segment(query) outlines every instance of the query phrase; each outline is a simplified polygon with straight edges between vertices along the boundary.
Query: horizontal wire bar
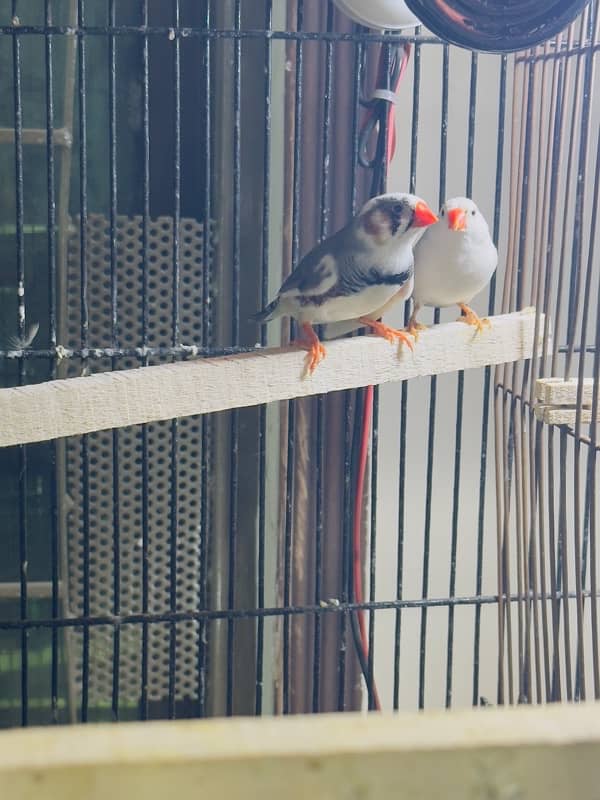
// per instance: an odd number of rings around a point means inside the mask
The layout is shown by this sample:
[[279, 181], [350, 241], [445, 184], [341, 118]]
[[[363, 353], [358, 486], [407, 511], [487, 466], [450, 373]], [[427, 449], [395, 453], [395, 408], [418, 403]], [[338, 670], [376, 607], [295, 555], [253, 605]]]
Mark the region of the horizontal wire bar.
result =
[[409, 36], [399, 33], [329, 32], [291, 31], [274, 31], [255, 29], [236, 30], [230, 29], [209, 29], [187, 26], [146, 26], [124, 25], [115, 27], [107, 26], [44, 26], [34, 25], [8, 26], [0, 26], [0, 35], [66, 35], [82, 37], [89, 36], [104, 36], [159, 35], [166, 36], [171, 40], [178, 38], [226, 39], [252, 39], [333, 42], [367, 42], [395, 44], [415, 43], [424, 44], [442, 44], [441, 40], [434, 36], [413, 35]]
[[515, 64], [536, 63], [555, 60], [562, 59], [577, 55], [583, 55], [591, 52], [596, 54], [600, 49], [600, 43], [594, 44], [590, 43], [582, 46], [578, 46], [549, 53], [543, 52], [536, 54], [520, 56], [515, 59]]
[[[159, 347], [97, 348], [87, 348], [83, 349], [67, 348], [59, 345], [55, 348], [35, 349], [22, 349], [0, 350], [0, 359], [12, 360], [21, 358], [30, 359], [38, 358], [43, 359], [83, 359], [88, 360], [110, 358], [136, 358], [143, 359], [157, 357], [187, 356], [202, 357], [217, 357], [227, 355], [235, 355], [259, 351], [260, 347], [258, 343], [254, 346], [235, 346], [216, 348], [204, 347], [196, 344]], [[562, 353], [567, 352], [568, 345], [560, 345], [557, 350]], [[585, 351], [591, 353], [595, 352], [595, 347], [591, 345]], [[573, 352], [581, 352], [576, 347]]]
[[[330, 599], [319, 604], [248, 609], [229, 609], [186, 611], [155, 613], [136, 613], [117, 615], [93, 615], [55, 619], [49, 618], [0, 621], [0, 630], [16, 630], [38, 628], [104, 626], [118, 626], [143, 623], [181, 623], [190, 621], [209, 620], [253, 619], [263, 617], [287, 617], [291, 616], [333, 613], [347, 613], [363, 610], [391, 610], [429, 607], [472, 606], [496, 604], [500, 601], [514, 603], [535, 599], [532, 592], [507, 595], [489, 595], [374, 601], [359, 603], [343, 603], [335, 599]], [[572, 590], [566, 595], [560, 592], [554, 594], [536, 595], [535, 601], [552, 601], [576, 598], [576, 593]], [[591, 590], [586, 590], [582, 595], [587, 598], [592, 598]]]

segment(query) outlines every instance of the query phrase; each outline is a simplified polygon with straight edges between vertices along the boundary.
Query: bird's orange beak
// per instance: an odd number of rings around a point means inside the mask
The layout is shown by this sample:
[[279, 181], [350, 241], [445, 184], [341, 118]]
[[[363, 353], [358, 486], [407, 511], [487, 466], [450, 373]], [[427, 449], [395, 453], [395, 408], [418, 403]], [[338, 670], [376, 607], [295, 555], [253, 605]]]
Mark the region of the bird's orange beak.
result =
[[413, 220], [412, 227], [425, 227], [435, 223], [438, 221], [438, 217], [433, 213], [426, 203], [419, 201], [416, 205]]
[[454, 231], [466, 231], [466, 213], [464, 209], [458, 208], [453, 208], [448, 211], [448, 228]]

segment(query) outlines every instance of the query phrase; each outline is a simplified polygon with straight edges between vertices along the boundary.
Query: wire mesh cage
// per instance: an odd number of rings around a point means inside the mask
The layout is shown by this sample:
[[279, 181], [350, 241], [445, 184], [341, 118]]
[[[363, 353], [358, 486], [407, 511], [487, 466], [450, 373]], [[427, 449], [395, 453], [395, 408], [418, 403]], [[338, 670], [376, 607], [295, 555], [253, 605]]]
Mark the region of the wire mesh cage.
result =
[[[305, 252], [346, 223], [375, 189], [411, 190], [435, 207], [454, 194], [475, 197], [501, 254], [496, 277], [474, 305], [484, 315], [534, 308], [536, 350], [525, 360], [383, 386], [375, 390], [367, 486], [356, 505], [358, 435], [370, 400], [362, 388], [2, 448], [0, 492], [6, 554], [0, 571], [0, 725], [382, 708], [400, 709], [600, 698], [597, 610], [596, 494], [600, 287], [595, 253], [600, 154], [597, 81], [598, 5], [592, 1], [566, 31], [543, 45], [511, 55], [477, 54], [451, 46], [421, 28], [381, 34], [353, 24], [332, 2], [285, 0], [0, 0], [0, 157], [6, 177], [0, 193], [0, 269], [4, 326], [1, 359], [3, 387], [243, 353], [290, 340], [290, 325], [258, 329], [247, 317], [263, 306]], [[408, 304], [389, 313], [399, 327], [408, 322]], [[428, 322], [450, 322], [453, 311], [436, 309]], [[390, 127], [394, 128], [395, 156], [386, 164]], [[352, 532], [358, 513], [361, 564]], [[364, 579], [364, 597], [357, 595], [357, 573]]]

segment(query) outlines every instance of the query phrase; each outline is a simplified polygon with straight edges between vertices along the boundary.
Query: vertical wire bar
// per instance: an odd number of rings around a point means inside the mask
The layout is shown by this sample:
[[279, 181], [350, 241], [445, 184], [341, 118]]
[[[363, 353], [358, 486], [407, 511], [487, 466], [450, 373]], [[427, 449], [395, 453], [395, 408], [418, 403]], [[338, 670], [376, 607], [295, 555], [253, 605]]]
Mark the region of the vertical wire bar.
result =
[[[404, 558], [404, 549], [406, 498], [405, 484], [406, 479], [407, 427], [408, 397], [408, 381], [402, 381], [401, 386], [400, 433], [399, 454], [398, 517], [397, 559], [396, 566], [396, 601], [401, 602], [403, 598]], [[417, 41], [414, 46], [413, 61], [413, 87], [412, 110], [409, 191], [414, 194], [416, 189], [419, 121], [421, 58], [421, 45]], [[393, 691], [392, 703], [394, 711], [399, 709], [402, 619], [402, 609], [397, 607], [395, 613], [394, 642]], [[407, 304], [405, 311], [405, 326], [408, 321], [409, 309]]]
[[[47, 216], [48, 234], [47, 238], [49, 273], [49, 320], [50, 346], [53, 350], [57, 344], [57, 259], [56, 236], [56, 181], [53, 139], [54, 123], [54, 86], [53, 35], [45, 33], [46, 107], [46, 149], [47, 171]], [[50, 448], [51, 538], [51, 578], [52, 586], [51, 609], [52, 619], [57, 621], [59, 614], [59, 562], [60, 558], [59, 545], [59, 532], [60, 524], [58, 490], [58, 446], [56, 440], [52, 440]], [[51, 629], [51, 718], [53, 723], [58, 723], [58, 687], [59, 665], [58, 628], [54, 624]], [[47, 28], [52, 25], [51, 0], [45, 0], [44, 6], [45, 24]], [[54, 356], [50, 362], [50, 380], [57, 378], [57, 360]]]
[[[534, 303], [537, 309], [542, 308], [545, 315], [541, 358], [534, 352], [532, 359], [532, 378], [529, 389], [530, 418], [529, 425], [529, 448], [532, 455], [530, 462], [530, 547], [539, 553], [539, 595], [537, 582], [538, 568], [534, 558], [532, 580], [535, 596], [541, 598], [542, 637], [545, 697], [549, 700], [551, 693], [551, 675], [550, 668], [546, 578], [545, 493], [545, 456], [541, 438], [542, 424], [531, 413], [535, 399], [535, 387], [534, 376], [543, 377], [545, 368], [545, 356], [548, 332], [548, 299], [553, 263], [548, 251], [549, 220], [552, 210], [550, 203], [556, 178], [553, 172], [553, 161], [558, 131], [556, 127], [560, 80], [560, 60], [555, 58], [550, 64], [552, 68], [552, 78], [550, 90], [550, 105], [545, 149], [540, 147], [538, 155], [538, 174], [545, 173], [540, 229], [536, 228], [535, 240], [537, 245], [536, 274], [538, 278]], [[540, 98], [542, 109], [545, 96], [545, 68]], [[536, 317], [534, 340], [539, 340], [539, 313]], [[555, 49], [560, 50], [562, 43], [562, 35], [558, 35]], [[538, 686], [538, 701], [541, 701], [541, 686]], [[538, 536], [536, 545], [535, 533], [536, 524]], [[537, 613], [534, 622], [537, 626]]]
[[[262, 237], [262, 256], [260, 272], [261, 289], [260, 293], [261, 299], [260, 308], [264, 308], [268, 302], [270, 214], [270, 159], [271, 135], [272, 39], [265, 37], [265, 59], [264, 66], [265, 76], [264, 89], [265, 93], [264, 112], [265, 116], [264, 133], [264, 151]], [[263, 403], [259, 412], [258, 453], [259, 487], [258, 508], [257, 605], [260, 610], [265, 607], [265, 548], [266, 526], [266, 455], [267, 409]], [[263, 705], [264, 654], [264, 618], [260, 615], [257, 620], [255, 711], [256, 716], [262, 715]], [[272, 0], [266, 0], [265, 9], [265, 28], [267, 32], [272, 30]], [[264, 347], [267, 343], [266, 325], [260, 327], [260, 344]]]
[[[181, 207], [181, 61], [179, 28], [180, 24], [180, 0], [173, 0], [175, 35], [173, 43], [174, 95], [174, 118], [173, 125], [174, 144], [173, 165], [173, 252], [172, 305], [172, 346], [176, 347], [179, 343], [180, 310], [179, 303], [180, 277], [180, 229]], [[178, 419], [173, 419], [171, 423], [170, 482], [170, 506], [169, 603], [170, 613], [175, 614], [177, 610], [177, 557], [179, 530], [178, 483], [179, 425]], [[169, 670], [168, 693], [168, 717], [174, 720], [176, 713], [177, 624], [171, 620], [169, 627]]]
[[563, 425], [560, 429], [560, 463], [561, 467], [559, 471], [559, 526], [558, 545], [559, 551], [558, 562], [562, 577], [562, 601], [564, 622], [563, 626], [564, 634], [564, 644], [566, 699], [570, 702], [573, 698], [571, 662], [569, 605], [569, 589], [567, 531], [567, 494], [566, 477], [567, 449], [568, 443], [566, 430]]
[[[141, 10], [143, 34], [142, 59], [142, 112], [143, 169], [142, 257], [142, 348], [147, 348], [149, 339], [149, 314], [148, 299], [149, 279], [147, 265], [149, 246], [150, 212], [150, 152], [149, 129], [149, 75], [148, 0], [141, 0]], [[141, 426], [142, 465], [142, 504], [141, 508], [142, 528], [142, 613], [147, 616], [149, 609], [149, 447], [147, 425]], [[149, 677], [149, 623], [144, 620], [142, 627], [142, 643], [140, 715], [142, 719], [148, 719], [149, 711], [148, 683]], [[145, 355], [141, 362], [145, 366], [149, 362]]]
[[[564, 58], [558, 60], [556, 87], [552, 89], [556, 97], [556, 105], [554, 115], [554, 131], [551, 160], [548, 225], [548, 231], [545, 249], [546, 275], [544, 298], [545, 319], [540, 370], [541, 374], [546, 374], [549, 348], [551, 306], [551, 293], [556, 285], [554, 270], [555, 259], [554, 250], [557, 212], [558, 208], [557, 197], [559, 189], [560, 164], [565, 124], [564, 104], [565, 76]], [[550, 677], [549, 700], [559, 700], [561, 696], [560, 662], [558, 657], [559, 639], [559, 602], [557, 596], [558, 590], [555, 559], [556, 555], [555, 541], [554, 506], [553, 431], [548, 429], [548, 447], [545, 452], [548, 459], [548, 502], [543, 507], [549, 510], [548, 527], [549, 579], [550, 585], [553, 648], [552, 665], [549, 665]], [[540, 488], [542, 492], [546, 484], [540, 474]], [[540, 529], [540, 555], [542, 551], [542, 533]], [[545, 558], [541, 558], [541, 563], [545, 566]]]
[[[597, 554], [596, 543], [596, 461], [598, 426], [598, 411], [600, 391], [600, 316], [596, 321], [596, 327], [594, 341], [592, 410], [590, 428], [590, 442], [588, 448], [586, 471], [586, 509], [588, 509], [589, 529], [590, 588], [592, 655], [592, 670], [595, 700], [600, 699], [600, 662], [598, 636]], [[600, 188], [600, 135], [597, 141], [593, 202], [590, 226], [591, 233], [588, 254], [588, 265], [587, 272], [590, 279], [594, 271], [596, 235]], [[595, 6], [596, 22], [593, 41], [595, 46], [598, 41], [598, 6]], [[600, 281], [598, 281], [596, 309], [600, 308]], [[586, 281], [585, 298], [591, 293]], [[587, 328], [585, 320], [582, 325], [583, 332]], [[582, 332], [582, 347], [585, 347], [585, 340]]]
[[[539, 484], [536, 457], [538, 453], [535, 441], [536, 420], [533, 411], [535, 381], [539, 373], [538, 354], [534, 352], [527, 368], [523, 370], [521, 386], [521, 406], [520, 425], [522, 482], [521, 491], [523, 510], [522, 530], [525, 571], [526, 610], [525, 655], [524, 675], [527, 688], [527, 700], [533, 703], [533, 669], [535, 669], [535, 701], [542, 703], [542, 683], [540, 655], [538, 572], [537, 538], [535, 534], [537, 521], [536, 516], [537, 507], [536, 494]], [[537, 127], [533, 134], [536, 145], [537, 154], [534, 167], [537, 180], [537, 192], [534, 199], [533, 242], [532, 260], [533, 264], [530, 293], [531, 303], [536, 309], [534, 340], [538, 340], [543, 286], [541, 253], [542, 233], [547, 210], [547, 172], [551, 147], [554, 95], [551, 93], [549, 125], [542, 123], [548, 91], [547, 81], [550, 62], [543, 60], [534, 65], [534, 82], [537, 88], [535, 104], [540, 113], [534, 123]], [[549, 54], [550, 44], [546, 43], [543, 49], [543, 56]], [[531, 663], [532, 631], [533, 639], [534, 668]], [[542, 617], [546, 615], [542, 600]], [[548, 677], [548, 664], [546, 660], [546, 677]], [[540, 68], [542, 73], [540, 86], [539, 74]], [[553, 72], [553, 89], [555, 76]]]
[[[321, 394], [317, 399], [315, 480], [316, 484], [315, 555], [315, 592], [314, 597], [315, 605], [318, 609], [321, 599], [323, 531], [324, 523], [324, 506], [325, 422], [325, 398]], [[329, 173], [330, 155], [330, 138], [333, 70], [333, 43], [328, 40], [325, 45], [325, 83], [324, 92], [320, 205], [321, 211], [320, 240], [324, 240], [328, 234], [329, 228], [330, 186]], [[321, 614], [317, 612], [314, 618], [313, 657], [313, 686], [312, 709], [315, 713], [319, 711], [320, 705], [321, 639]], [[327, 31], [331, 32], [333, 24], [333, 5], [328, 1], [327, 10]]]
[[[560, 227], [560, 242], [559, 271], [555, 294], [556, 302], [553, 317], [554, 330], [561, 330], [563, 299], [563, 290], [566, 277], [566, 254], [567, 228], [569, 216], [566, 212], [566, 203], [564, 203], [562, 224]], [[582, 59], [580, 54], [568, 59], [565, 53], [565, 63], [563, 93], [563, 102], [568, 103], [569, 98], [573, 97], [573, 109], [580, 105]], [[567, 136], [567, 162], [564, 185], [569, 192], [572, 181], [572, 175], [574, 155], [575, 129], [577, 118], [576, 113], [571, 113], [569, 132]], [[554, 339], [551, 366], [551, 375], [557, 374], [558, 364], [558, 337]], [[567, 53], [574, 48], [575, 24], [571, 24], [569, 31], [567, 47]], [[575, 84], [573, 88], [572, 68], [574, 58], [576, 63]], [[583, 18], [582, 16], [579, 29], [579, 41], [583, 33]], [[568, 115], [564, 114], [563, 119], [566, 125]], [[566, 370], [565, 377], [569, 377]]]
[[[371, 512], [370, 517], [369, 572], [369, 603], [374, 603], [376, 599], [376, 576], [378, 469], [379, 413], [380, 405], [379, 386], [373, 386], [373, 395], [371, 453], [371, 481], [370, 494]], [[375, 609], [371, 607], [369, 611], [367, 673], [368, 677], [369, 709], [373, 711], [376, 707], [374, 671], [375, 645]], [[380, 184], [377, 191], [381, 193], [386, 192], [388, 163], [386, 156], [388, 136], [388, 115], [386, 106], [380, 122], [381, 130], [381, 140], [383, 144]], [[391, 46], [382, 42], [383, 54], [383, 67], [386, 78], [388, 90], [392, 90], [389, 80], [391, 61]]]
[[[344, 482], [342, 548], [342, 586], [341, 597], [343, 603], [347, 603], [351, 597], [349, 589], [351, 580], [350, 560], [351, 556], [352, 516], [352, 455], [353, 425], [355, 425], [355, 405], [353, 399], [357, 394], [347, 390], [344, 402], [345, 429], [344, 450]], [[355, 44], [352, 131], [352, 158], [350, 168], [351, 186], [350, 212], [353, 217], [357, 210], [357, 172], [359, 145], [360, 92], [362, 79], [365, 48], [363, 43], [359, 41]], [[346, 659], [347, 649], [348, 615], [345, 613], [340, 615], [338, 667], [338, 698], [337, 707], [339, 711], [345, 710], [346, 690]]]
[[[498, 662], [497, 703], [502, 704], [506, 703], [505, 672], [508, 673], [508, 702], [513, 703], [512, 612], [510, 598], [511, 591], [510, 558], [510, 509], [512, 478], [512, 453], [514, 442], [511, 396], [508, 390], [508, 367], [495, 369], [494, 380], [494, 424], [497, 525], [496, 558], [498, 597]], [[522, 184], [521, 179], [524, 120], [522, 110], [517, 107], [518, 100], [525, 95], [525, 70], [521, 68], [522, 96], [517, 91], [517, 72], [513, 78], [511, 140], [511, 160], [509, 193], [510, 199], [508, 252], [506, 262], [508, 267], [504, 281], [501, 306], [502, 310], [510, 309], [513, 303], [516, 263], [516, 238], [518, 231], [519, 188]]]
[[[460, 370], [457, 379], [455, 453], [453, 490], [449, 592], [449, 597], [454, 598], [456, 587], [456, 572], [459, 518], [460, 485], [464, 392], [464, 371]], [[473, 181], [473, 157], [475, 134], [477, 83], [477, 54], [473, 51], [471, 58], [467, 155], [466, 196], [471, 198]], [[451, 603], [448, 609], [447, 654], [446, 665], [446, 689], [445, 704], [448, 709], [452, 703], [452, 683], [455, 605]]]
[[[513, 500], [513, 486], [515, 497], [515, 537], [517, 600], [517, 659], [520, 668], [523, 637], [523, 550], [520, 545], [522, 512], [519, 473], [519, 448], [516, 381], [519, 367], [514, 365], [503, 367], [503, 382], [504, 398], [502, 420], [502, 447], [503, 467], [506, 471], [504, 479], [503, 505], [505, 511], [502, 532], [500, 574], [502, 582], [499, 590], [505, 598], [511, 598], [511, 504]], [[503, 308], [521, 307], [523, 287], [522, 250], [525, 241], [524, 226], [527, 220], [529, 154], [531, 134], [533, 71], [529, 61], [520, 72], [522, 89], [520, 108], [516, 111], [515, 95], [513, 93], [513, 136], [518, 135], [518, 150], [516, 166], [513, 162], [511, 173], [511, 217], [513, 221], [509, 243], [511, 269], [504, 286]], [[512, 602], [504, 604], [508, 682], [508, 703], [514, 703], [514, 680]], [[519, 680], [523, 672], [519, 669]], [[519, 683], [519, 701], [521, 696]]]
[[[13, 91], [14, 113], [15, 152], [16, 226], [17, 305], [17, 336], [22, 343], [25, 339], [26, 308], [25, 289], [24, 214], [23, 147], [23, 116], [21, 82], [21, 42], [16, 32], [13, 36]], [[19, 461], [18, 491], [19, 549], [20, 617], [24, 621], [28, 612], [28, 592], [27, 581], [28, 559], [27, 494], [27, 453], [25, 445], [20, 445], [18, 449]], [[28, 644], [28, 630], [23, 626], [21, 633], [21, 724], [26, 727], [29, 721]], [[25, 383], [25, 361], [21, 358], [19, 362], [19, 386]], [[12, 0], [11, 9], [13, 18], [17, 13], [17, 1]]]
[[[108, 97], [109, 105], [109, 205], [110, 270], [111, 290], [111, 346], [116, 349], [119, 345], [118, 332], [118, 288], [116, 243], [117, 189], [117, 146], [116, 93], [116, 44], [114, 35], [108, 35], [109, 53]], [[113, 534], [113, 613], [115, 617], [119, 617], [121, 604], [120, 593], [120, 480], [119, 457], [119, 429], [114, 429], [112, 433], [112, 477], [113, 505], [112, 512]], [[120, 628], [117, 624], [113, 630], [113, 674], [112, 697], [112, 715], [115, 722], [119, 717], [120, 643]], [[115, 0], [109, 0], [109, 26], [114, 29], [116, 25]], [[118, 359], [112, 359], [112, 369], [118, 369]]]
[[[592, 281], [592, 268], [597, 216], [597, 181], [594, 195], [590, 230], [589, 255], [586, 271], [581, 325], [574, 445], [574, 538], [577, 635], [577, 651], [575, 677], [575, 700], [586, 700], [584, 636], [584, 605], [583, 594], [585, 570], [581, 531], [581, 418], [583, 400], [583, 380], [585, 376], [587, 332]], [[581, 127], [573, 242], [573, 268], [577, 271], [575, 294], [575, 304], [577, 309], [581, 307], [580, 287], [581, 283], [582, 231], [585, 195], [584, 177], [587, 173], [587, 153], [594, 82], [593, 47], [589, 44], [587, 50], [582, 102], [583, 102]], [[598, 5], [595, 5], [589, 21], [594, 29], [589, 31], [589, 42], [598, 40]], [[574, 331], [567, 355], [565, 369], [569, 373], [575, 340]], [[596, 182], [600, 176], [597, 159], [595, 168]]]
[[[426, 480], [425, 516], [421, 597], [424, 602], [428, 596], [431, 523], [432, 498], [433, 494], [433, 475], [437, 390], [437, 378], [433, 376], [430, 382], [430, 386]], [[442, 98], [440, 144], [440, 162], [439, 205], [443, 204], [446, 191], [446, 176], [449, 88], [449, 46], [444, 43], [443, 48], [442, 81]], [[424, 708], [425, 696], [426, 641], [427, 633], [427, 607], [424, 603], [421, 610], [418, 705], [420, 710]], [[440, 312], [437, 307], [434, 311], [434, 324], [439, 324]]]
[[550, 662], [547, 598], [546, 562], [547, 552], [547, 541], [545, 519], [545, 515], [547, 507], [545, 488], [545, 477], [546, 473], [545, 460], [545, 453], [542, 446], [542, 435], [543, 423], [535, 420], [535, 430], [534, 457], [533, 462], [535, 473], [535, 491], [538, 507], [537, 511], [538, 519], [538, 544], [540, 568], [540, 596], [542, 600], [542, 617], [544, 660], [545, 698], [546, 703], [551, 700], [552, 684]]
[[[485, 523], [485, 509], [490, 410], [491, 386], [492, 371], [490, 366], [485, 368], [482, 412], [481, 450], [477, 534], [476, 585], [475, 592], [477, 597], [481, 597], [483, 578], [483, 554]], [[504, 54], [500, 59], [497, 143], [493, 230], [493, 241], [498, 247], [500, 228], [503, 179], [505, 122], [506, 108], [506, 92], [507, 58]], [[473, 656], [473, 682], [472, 705], [477, 706], [479, 702], [481, 623], [481, 602], [475, 605], [474, 643]], [[488, 313], [493, 314], [495, 307], [497, 276], [495, 272], [490, 283], [488, 306]]]
[[[594, 48], [588, 44], [582, 57], [583, 71], [581, 101], [577, 108], [580, 112], [579, 149], [576, 173], [574, 214], [573, 221], [573, 235], [570, 264], [571, 276], [568, 303], [567, 331], [568, 335], [568, 349], [565, 360], [565, 375], [570, 375], [575, 342], [575, 331], [580, 303], [582, 247], [582, 233], [587, 167], [587, 155], [590, 121], [591, 98], [593, 94], [593, 82], [594, 77], [593, 64]], [[588, 15], [585, 36], [583, 17], [580, 42], [592, 41], [592, 28], [597, 26], [598, 6], [596, 5]], [[580, 538], [580, 521], [576, 521], [575, 536]], [[579, 484], [580, 478], [576, 461], [575, 483]], [[579, 502], [574, 505], [579, 509]]]
[[[240, 276], [240, 225], [241, 189], [241, 37], [236, 37], [233, 44], [234, 51], [233, 66], [234, 74], [233, 103], [234, 126], [233, 135], [233, 209], [232, 300], [232, 343], [234, 347], [239, 344]], [[230, 495], [230, 516], [228, 574], [228, 607], [231, 612], [235, 606], [236, 552], [238, 533], [239, 433], [239, 411], [235, 408], [231, 413]], [[227, 663], [226, 712], [228, 716], [233, 715], [233, 704], [234, 642], [235, 624], [233, 618], [229, 618], [227, 630]], [[235, 13], [234, 27], [236, 31], [241, 30], [241, 7], [240, 0], [235, 0]]]
[[[303, 51], [302, 40], [296, 40], [295, 93], [293, 160], [293, 185], [292, 189], [293, 199], [292, 222], [292, 269], [297, 265], [299, 251], [299, 222], [301, 203], [301, 134], [303, 114]], [[295, 458], [295, 405], [292, 399], [288, 404], [288, 447], [287, 451], [284, 556], [284, 579], [283, 598], [285, 608], [291, 604], [291, 569], [293, 525], [293, 501]], [[286, 613], [283, 623], [283, 713], [287, 714], [291, 711], [290, 700], [290, 618]], [[298, 0], [297, 11], [296, 30], [301, 31], [303, 26], [304, 10], [304, 0]], [[290, 322], [290, 333], [294, 327]]]
[[[86, 41], [84, 0], [78, 0], [77, 12], [78, 34], [77, 46], [78, 54], [79, 160], [80, 247], [80, 285], [81, 347], [84, 355], [87, 351], [89, 340], [88, 278], [87, 267], [87, 104], [86, 81]], [[90, 510], [89, 439], [88, 435], [82, 435], [81, 440], [83, 510], [83, 613], [86, 618], [90, 613]], [[81, 722], [87, 722], [89, 713], [89, 684], [90, 632], [89, 625], [84, 624], [83, 639]], [[85, 369], [87, 360], [85, 354], [82, 358], [82, 368]]]
[[[590, 431], [590, 445], [588, 450], [587, 473], [586, 483], [589, 488], [590, 508], [589, 515], [590, 519], [589, 538], [590, 560], [591, 626], [592, 642], [592, 662], [594, 689], [594, 696], [596, 700], [600, 699], [600, 665], [598, 623], [597, 549], [596, 538], [596, 462], [598, 427], [599, 420], [598, 415], [600, 396], [600, 315], [596, 322], [593, 368], [593, 384], [592, 409]], [[598, 171], [595, 182], [594, 208], [597, 209], [598, 193], [600, 185]], [[600, 280], [597, 289], [596, 309], [600, 308]], [[600, 163], [600, 140], [599, 138], [596, 165], [597, 171]], [[590, 263], [594, 261], [590, 249]], [[595, 227], [590, 228], [595, 233]]]
[[[211, 57], [212, 51], [211, 38], [207, 35], [204, 42], [204, 159], [204, 226], [203, 230], [202, 319], [202, 341], [204, 348], [211, 344], [211, 322], [210, 307], [212, 268], [211, 231], [211, 174], [211, 159], [212, 155], [211, 130], [212, 117], [211, 112], [212, 93], [211, 74]], [[208, 607], [208, 534], [210, 522], [209, 498], [211, 421], [208, 415], [203, 415], [201, 421], [201, 461], [200, 502], [199, 603], [201, 610]], [[202, 717], [206, 716], [208, 623], [203, 619], [199, 622], [198, 665], [198, 715]], [[205, 28], [208, 33], [211, 27], [211, 2], [208, 0], [206, 7]]]
[[[525, 408], [516, 398], [518, 393], [517, 386], [518, 367], [513, 367], [511, 386], [511, 423], [514, 427], [516, 536], [517, 578], [518, 605], [517, 612], [518, 628], [519, 702], [529, 701], [531, 696], [530, 643], [530, 626], [531, 622], [529, 592], [528, 556], [527, 549], [525, 497], [522, 488], [524, 484], [522, 416]], [[522, 155], [522, 185], [516, 258], [516, 302], [518, 308], [523, 306], [527, 272], [524, 267], [527, 247], [528, 223], [530, 216], [530, 198], [529, 189], [531, 176], [535, 167], [532, 154], [532, 146], [534, 119], [534, 101], [539, 92], [535, 78], [535, 65], [529, 62], [525, 66], [526, 84], [523, 150]], [[522, 386], [526, 385], [529, 366], [526, 362], [522, 378]]]
[[560, 608], [559, 589], [557, 573], [557, 556], [555, 516], [555, 494], [554, 490], [556, 477], [554, 457], [554, 428], [549, 425], [547, 433], [548, 471], [548, 507], [549, 511], [548, 540], [551, 595], [553, 642], [551, 697], [551, 701], [560, 701], [562, 697], [560, 650]]

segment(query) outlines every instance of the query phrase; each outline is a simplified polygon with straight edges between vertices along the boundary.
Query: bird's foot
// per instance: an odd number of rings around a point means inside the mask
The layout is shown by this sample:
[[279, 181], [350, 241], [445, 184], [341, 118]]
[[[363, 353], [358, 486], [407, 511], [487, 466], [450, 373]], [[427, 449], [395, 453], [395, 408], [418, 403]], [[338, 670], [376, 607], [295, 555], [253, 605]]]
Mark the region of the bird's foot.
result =
[[465, 304], [458, 304], [463, 314], [458, 320], [476, 328], [476, 333], [481, 333], [485, 327], [492, 327], [488, 318], [480, 318], [470, 307]]
[[418, 341], [420, 333], [419, 332], [427, 329], [427, 326], [418, 322], [416, 319], [411, 318], [406, 328], [406, 332], [414, 338], [415, 342]]
[[359, 320], [362, 324], [370, 328], [375, 334], [384, 338], [391, 343], [398, 341], [405, 344], [411, 350], [413, 350], [414, 346], [412, 339], [407, 332], [390, 327], [381, 322], [362, 317]]
[[302, 327], [305, 338], [298, 339], [292, 342], [292, 345], [299, 347], [307, 351], [305, 374], [312, 375], [318, 364], [322, 361], [326, 354], [326, 349], [317, 336], [310, 324], [304, 323]]

